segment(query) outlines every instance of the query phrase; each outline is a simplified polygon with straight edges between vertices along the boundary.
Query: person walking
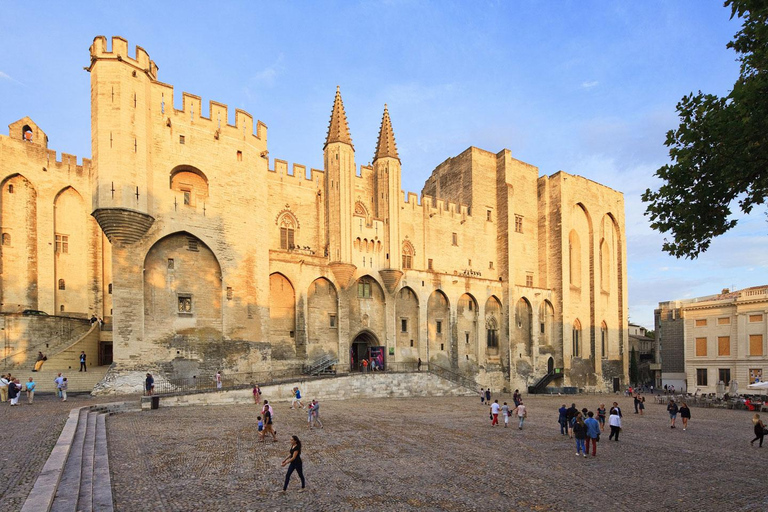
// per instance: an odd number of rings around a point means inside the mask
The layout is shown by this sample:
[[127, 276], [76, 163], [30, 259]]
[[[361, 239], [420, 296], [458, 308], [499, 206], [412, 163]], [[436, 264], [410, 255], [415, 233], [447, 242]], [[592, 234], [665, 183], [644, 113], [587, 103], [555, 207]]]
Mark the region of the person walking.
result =
[[670, 420], [670, 428], [674, 429], [677, 415], [679, 411], [678, 407], [673, 398], [669, 400], [671, 401], [668, 403], [667, 410], [669, 414]]
[[491, 426], [496, 426], [498, 423], [498, 418], [500, 407], [498, 400], [495, 400], [490, 409], [491, 417]]
[[0, 378], [0, 403], [4, 403], [8, 401], [8, 387], [10, 382], [4, 373]]
[[588, 412], [588, 418], [584, 420], [584, 422], [587, 428], [586, 449], [586, 454], [589, 454], [590, 442], [592, 445], [592, 453], [593, 457], [596, 457], [596, 451], [597, 443], [599, 440], [601, 430], [599, 422], [594, 417], [594, 413], [591, 411]]
[[611, 432], [610, 431], [609, 440], [614, 439], [617, 443], [619, 440], [619, 434], [621, 430], [621, 417], [618, 410], [616, 408], [612, 408], [610, 412], [609, 419], [609, 424]]
[[564, 403], [559, 410], [558, 422], [560, 426], [561, 435], [568, 435], [567, 416], [567, 408]]
[[764, 437], [766, 433], [765, 427], [761, 419], [760, 420], [760, 415], [756, 413], [752, 420], [754, 429], [755, 437], [750, 443], [751, 446], [754, 446], [754, 442], [759, 439], [759, 447], [762, 447]]
[[527, 418], [527, 411], [522, 399], [513, 412], [516, 412], [518, 417], [519, 423], [519, 430], [522, 430], [525, 418]]
[[639, 397], [637, 393], [636, 392], [633, 396], [633, 405], [634, 403], [635, 414], [639, 414], [639, 407], [640, 401]]
[[683, 425], [684, 432], [687, 428], [688, 422], [691, 417], [691, 412], [689, 408], [685, 402], [681, 402], [681, 405], [679, 409], [679, 413], [681, 417]]
[[622, 411], [617, 402], [613, 402], [612, 408], [616, 410], [619, 417], [623, 417]]
[[485, 393], [484, 388], [481, 388], [480, 393], [481, 405], [484, 405], [485, 401]]
[[300, 391], [298, 387], [294, 387], [293, 390], [293, 397], [291, 405], [291, 409], [296, 409], [298, 404], [298, 408], [304, 409], [304, 405], [301, 401], [301, 395]]
[[577, 456], [582, 455], [586, 458], [587, 456], [585, 445], [585, 443], [587, 436], [587, 428], [585, 424], [581, 413], [577, 413], [574, 424], [573, 429], [574, 436], [576, 441]]
[[419, 356], [417, 363], [417, 371], [421, 372], [420, 371], [422, 365], [422, 361], [420, 357]]
[[87, 358], [85, 351], [81, 351], [81, 353], [79, 357], [80, 367], [80, 372], [84, 372], [83, 371], [87, 372], [86, 358]]
[[26, 391], [28, 404], [32, 405], [34, 398], [36, 384], [31, 376], [26, 384]]
[[287, 471], [283, 488], [282, 493], [286, 492], [292, 474], [295, 470], [297, 472], [301, 481], [301, 488], [300, 492], [303, 492], [305, 488], [305, 478], [303, 472], [303, 464], [301, 458], [302, 443], [296, 435], [291, 435], [291, 446], [289, 456], [284, 459], [281, 464], [284, 468], [288, 463], [288, 471]]
[[485, 392], [485, 394], [486, 402], [490, 403], [491, 399], [491, 393], [490, 388], [487, 388]]
[[18, 401], [21, 390], [21, 386], [18, 382], [18, 379], [12, 378], [9, 384], [8, 393], [10, 402], [10, 406], [18, 406]]
[[599, 407], [597, 409], [597, 419], [600, 425], [600, 429], [604, 432], [606, 419], [606, 411], [605, 404], [601, 403]]
[[645, 398], [644, 396], [640, 396], [639, 399], [639, 403], [638, 405], [639, 409], [639, 413], [640, 415], [644, 415], [644, 411], [645, 407], [644, 402], [645, 404]]
[[319, 409], [320, 405], [318, 401], [313, 399], [311, 403], [312, 411], [312, 421], [314, 425], [319, 425], [321, 429], [324, 428], [322, 422], [319, 418]]
[[501, 408], [503, 419], [504, 417], [504, 428], [508, 427], [509, 418], [510, 414], [510, 410], [508, 405], [507, 402], [504, 402]]
[[217, 390], [222, 390], [223, 383], [223, 379], [220, 371], [217, 371], [215, 378], [215, 379]]
[[258, 405], [260, 403], [261, 399], [261, 392], [260, 388], [258, 384], [253, 384], [253, 392], [252, 390], [253, 395], [254, 403]]
[[263, 436], [264, 438], [267, 434], [271, 434], [273, 442], [277, 442], [276, 431], [274, 430], [272, 409], [270, 405], [269, 407], [268, 401], [265, 400], [265, 404], [262, 413], [264, 425]]
[[515, 405], [516, 408], [519, 404], [521, 400], [521, 395], [518, 389], [515, 389], [514, 393], [513, 394], [513, 401]]

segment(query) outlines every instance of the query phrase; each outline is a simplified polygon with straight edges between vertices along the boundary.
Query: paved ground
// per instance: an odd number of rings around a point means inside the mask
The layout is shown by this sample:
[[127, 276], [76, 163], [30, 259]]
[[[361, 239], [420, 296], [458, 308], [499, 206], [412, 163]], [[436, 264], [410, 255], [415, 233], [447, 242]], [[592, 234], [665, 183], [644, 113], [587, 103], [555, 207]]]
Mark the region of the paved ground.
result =
[[[520, 510], [524, 511], [579, 510], [643, 511], [668, 510], [762, 511], [768, 509], [768, 493], [764, 470], [768, 456], [768, 441], [762, 450], [750, 447], [752, 412], [694, 408], [689, 431], [669, 429], [665, 406], [648, 403], [645, 416], [633, 415], [630, 398], [619, 399], [625, 415], [621, 442], [609, 442], [606, 434], [601, 440], [596, 458], [575, 457], [575, 443], [559, 434], [556, 409], [569, 398], [545, 397], [527, 399], [530, 413], [524, 430], [489, 426], [487, 409], [471, 398], [387, 399], [322, 403], [323, 430], [307, 431], [305, 412], [290, 411], [287, 403], [275, 404], [279, 443], [257, 443], [255, 406], [217, 406], [194, 408], [172, 408], [113, 416], [107, 422], [116, 511], [363, 510]], [[290, 434], [297, 434], [305, 444], [303, 456], [308, 492], [298, 493], [299, 484], [295, 474], [287, 495], [279, 495], [285, 472], [279, 465], [288, 452]], [[612, 398], [577, 396], [577, 406], [593, 409]]]
[[26, 394], [22, 394], [18, 407], [10, 407], [8, 403], [0, 403], [0, 498], [0, 511], [19, 511], [35, 482], [59, 436], [71, 409], [100, 403], [115, 402], [115, 398], [105, 398], [95, 399], [87, 395], [77, 395], [69, 394], [67, 402], [63, 402], [50, 393], [35, 396], [33, 405], [27, 405]]

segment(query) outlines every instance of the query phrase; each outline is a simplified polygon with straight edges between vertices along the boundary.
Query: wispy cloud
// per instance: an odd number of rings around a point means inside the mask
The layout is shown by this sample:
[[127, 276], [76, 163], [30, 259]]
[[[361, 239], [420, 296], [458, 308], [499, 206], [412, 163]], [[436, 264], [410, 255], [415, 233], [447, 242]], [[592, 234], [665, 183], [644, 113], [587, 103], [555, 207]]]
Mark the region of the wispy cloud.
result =
[[586, 81], [581, 84], [582, 89], [590, 89], [595, 87], [600, 84], [599, 83], [598, 81]]
[[281, 52], [273, 63], [257, 72], [251, 76], [250, 81], [251, 84], [258, 87], [265, 87], [270, 88], [274, 86], [279, 76], [284, 71], [283, 59], [284, 61], [284, 56]]
[[5, 73], [2, 71], [0, 71], [0, 80], [4, 80], [12, 82], [20, 85], [24, 85], [24, 84], [13, 78], [9, 75]]

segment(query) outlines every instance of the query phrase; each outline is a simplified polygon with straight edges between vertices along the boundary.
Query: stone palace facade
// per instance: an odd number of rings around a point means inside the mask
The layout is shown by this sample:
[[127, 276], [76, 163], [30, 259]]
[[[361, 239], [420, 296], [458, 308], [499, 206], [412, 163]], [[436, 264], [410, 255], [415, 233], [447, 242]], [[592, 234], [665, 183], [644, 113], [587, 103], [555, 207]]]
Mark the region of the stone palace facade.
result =
[[425, 183], [421, 197], [401, 190], [401, 166], [389, 113], [385, 105], [373, 165], [358, 167], [341, 95], [336, 91], [320, 170], [268, 157], [267, 126], [238, 109], [232, 126], [227, 106], [213, 101], [204, 108], [199, 97], [183, 92], [183, 109], [174, 109], [174, 87], [158, 80], [158, 67], [140, 46], [131, 56], [125, 39], [96, 37], [90, 49], [92, 159], [82, 159], [48, 150], [46, 134], [28, 117], [9, 125], [9, 136], [0, 137], [1, 304], [4, 312], [35, 309], [58, 315], [102, 316], [112, 321], [113, 372], [155, 372], [168, 377], [274, 369], [334, 357], [339, 371], [356, 371], [361, 358], [373, 355], [385, 363], [428, 361], [476, 379], [477, 385], [523, 389], [553, 369], [562, 369], [560, 385], [606, 389], [627, 381], [627, 284], [623, 194], [588, 179], [563, 172], [541, 177], [536, 167], [513, 158], [508, 149], [495, 153], [472, 147], [440, 164]]

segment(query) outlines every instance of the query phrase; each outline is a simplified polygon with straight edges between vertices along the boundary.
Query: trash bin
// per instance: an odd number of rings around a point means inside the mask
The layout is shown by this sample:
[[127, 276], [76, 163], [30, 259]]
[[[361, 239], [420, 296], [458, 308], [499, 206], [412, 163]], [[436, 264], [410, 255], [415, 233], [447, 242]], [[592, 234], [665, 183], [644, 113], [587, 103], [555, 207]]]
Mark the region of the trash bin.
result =
[[159, 396], [152, 396], [151, 399], [151, 409], [154, 410], [159, 408], [159, 404], [160, 398]]

